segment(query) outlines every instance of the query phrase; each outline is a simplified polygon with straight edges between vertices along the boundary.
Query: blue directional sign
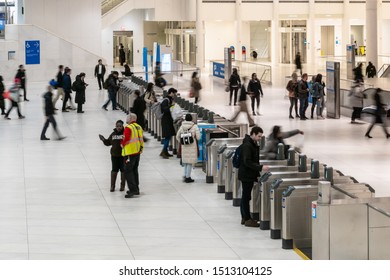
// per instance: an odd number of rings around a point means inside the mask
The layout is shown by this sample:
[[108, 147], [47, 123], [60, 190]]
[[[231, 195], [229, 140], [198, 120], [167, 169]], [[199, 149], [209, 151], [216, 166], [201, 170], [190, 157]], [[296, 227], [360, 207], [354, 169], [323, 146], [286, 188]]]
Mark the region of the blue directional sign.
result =
[[221, 78], [224, 78], [224, 64], [213, 62], [213, 76]]
[[25, 41], [25, 53], [26, 57], [25, 59], [26, 63], [24, 64], [40, 64], [40, 42], [39, 40], [36, 40], [32, 41]]

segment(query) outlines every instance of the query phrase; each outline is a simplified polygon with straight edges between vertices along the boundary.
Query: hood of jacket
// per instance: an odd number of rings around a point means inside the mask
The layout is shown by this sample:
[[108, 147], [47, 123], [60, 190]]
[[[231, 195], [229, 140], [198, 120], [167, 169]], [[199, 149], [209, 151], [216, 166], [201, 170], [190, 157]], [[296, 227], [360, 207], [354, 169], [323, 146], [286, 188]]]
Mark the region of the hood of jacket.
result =
[[118, 131], [115, 127], [113, 130], [113, 134], [116, 135], [123, 135], [124, 131], [122, 130], [123, 131]]
[[194, 127], [194, 123], [191, 121], [183, 121], [182, 124], [182, 128], [185, 130], [189, 130], [193, 125]]

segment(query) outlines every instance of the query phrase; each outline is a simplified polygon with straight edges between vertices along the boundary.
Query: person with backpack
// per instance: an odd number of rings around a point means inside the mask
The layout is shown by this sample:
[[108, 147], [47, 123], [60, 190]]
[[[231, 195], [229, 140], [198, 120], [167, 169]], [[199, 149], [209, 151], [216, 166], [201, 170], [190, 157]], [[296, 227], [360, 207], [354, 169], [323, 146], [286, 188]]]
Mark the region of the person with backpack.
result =
[[174, 102], [174, 97], [177, 92], [176, 88], [171, 88], [168, 90], [168, 94], [166, 98], [162, 101], [160, 105], [161, 111], [163, 114], [161, 118], [162, 135], [163, 139], [163, 148], [160, 154], [162, 158], [167, 159], [173, 156], [168, 152], [168, 148], [171, 137], [176, 135], [175, 129], [173, 124], [173, 120], [170, 109]]
[[229, 80], [230, 97], [229, 101], [229, 105], [231, 105], [232, 101], [233, 91], [234, 93], [234, 106], [236, 106], [237, 97], [238, 91], [241, 86], [241, 83], [240, 76], [239, 76], [237, 68], [233, 68], [233, 72], [230, 77]]
[[263, 132], [262, 128], [255, 126], [250, 130], [250, 135], [246, 135], [241, 146], [239, 150], [239, 161], [238, 178], [242, 184], [242, 195], [240, 208], [241, 216], [241, 224], [250, 227], [260, 227], [257, 221], [252, 219], [250, 215], [250, 209], [249, 205], [251, 198], [251, 194], [253, 186], [258, 180], [261, 171], [268, 171], [269, 167], [265, 165], [264, 166], [259, 164], [259, 156], [260, 148], [258, 143], [261, 139]]
[[61, 96], [61, 99], [64, 99], [64, 95], [65, 95], [63, 88], [63, 75], [64, 67], [63, 65], [59, 65], [58, 68], [58, 72], [56, 78], [57, 85], [53, 88], [57, 89], [57, 93], [53, 100], [54, 111], [55, 110], [59, 110], [55, 108], [56, 103]]
[[317, 105], [317, 118], [324, 119], [323, 115], [322, 117], [323, 108], [325, 104], [325, 97], [324, 99], [325, 94], [324, 92], [325, 84], [322, 80], [322, 74], [317, 74], [314, 85], [313, 84], [312, 97], [311, 118], [312, 120], [313, 118], [314, 110]]
[[297, 94], [297, 83], [298, 85], [297, 77], [298, 77], [296, 73], [294, 71], [291, 76], [292, 79], [289, 81], [286, 87], [288, 94], [290, 103], [289, 112], [289, 117], [290, 119], [294, 119], [294, 117], [292, 115], [292, 111], [295, 106], [295, 116], [299, 118], [298, 111], [298, 106], [297, 108], [298, 103]]
[[[71, 69], [67, 67], [65, 67], [64, 74], [62, 78], [63, 89], [65, 94], [65, 96], [63, 100], [62, 112], [70, 112], [66, 109], [69, 109], [74, 110], [75, 107], [72, 101], [71, 92], [72, 94], [72, 83], [70, 75], [71, 75]], [[69, 99], [70, 103], [70, 106], [66, 106], [66, 105]]]
[[249, 82], [247, 90], [251, 98], [251, 101], [252, 113], [254, 116], [256, 115], [255, 110], [255, 100], [257, 103], [257, 110], [256, 108], [257, 115], [260, 115], [260, 110], [259, 112], [260, 104], [260, 95], [262, 99], [263, 97], [263, 93], [260, 80], [257, 78], [257, 74], [253, 72], [251, 80]]
[[118, 75], [119, 75], [118, 71], [113, 71], [108, 77], [106, 81], [105, 80], [104, 85], [107, 89], [108, 93], [108, 99], [102, 107], [102, 109], [106, 110], [107, 112], [107, 107], [110, 101], [112, 102], [112, 110], [118, 110], [116, 107], [116, 98], [117, 92], [119, 89], [120, 88], [118, 84]]
[[[191, 177], [192, 166], [197, 163], [198, 159], [198, 140], [200, 140], [200, 132], [198, 126], [192, 120], [192, 114], [186, 114], [185, 119], [182, 123], [177, 133], [176, 134], [176, 138], [179, 143], [181, 143], [181, 159], [184, 169], [184, 183], [191, 183], [195, 181]], [[188, 138], [184, 140], [184, 137], [188, 137]]]

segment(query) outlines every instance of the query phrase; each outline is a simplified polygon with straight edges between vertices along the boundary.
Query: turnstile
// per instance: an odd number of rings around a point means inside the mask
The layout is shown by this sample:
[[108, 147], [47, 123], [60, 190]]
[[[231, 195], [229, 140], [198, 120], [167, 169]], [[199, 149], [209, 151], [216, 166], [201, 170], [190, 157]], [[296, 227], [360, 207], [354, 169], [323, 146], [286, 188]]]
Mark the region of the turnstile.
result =
[[[289, 179], [277, 179], [271, 184], [270, 197], [270, 231], [271, 229], [270, 236], [273, 239], [281, 239], [282, 217], [282, 195], [285, 190], [290, 186], [303, 185], [313, 185], [318, 184], [319, 181], [324, 181], [324, 178], [316, 179], [296, 179], [293, 178]], [[333, 178], [332, 182], [336, 184], [347, 183], [358, 183], [353, 177], [347, 176], [338, 176], [340, 177]], [[332, 180], [327, 176], [325, 180]]]
[[[282, 202], [282, 249], [292, 249], [294, 244], [298, 248], [303, 248], [307, 249], [312, 247], [311, 207], [312, 201], [316, 200], [318, 196], [318, 185], [309, 185], [305, 186], [291, 186], [283, 193]], [[375, 192], [368, 184], [360, 183], [352, 184], [341, 184], [331, 185], [331, 199], [364, 198], [374, 197]]]
[[221, 146], [220, 146], [218, 150], [217, 151], [218, 158], [217, 167], [217, 193], [225, 193], [226, 178], [225, 171], [226, 173], [227, 157], [228, 153], [226, 152], [232, 151], [234, 152], [239, 145], [238, 144], [234, 145], [229, 145], [225, 144]]

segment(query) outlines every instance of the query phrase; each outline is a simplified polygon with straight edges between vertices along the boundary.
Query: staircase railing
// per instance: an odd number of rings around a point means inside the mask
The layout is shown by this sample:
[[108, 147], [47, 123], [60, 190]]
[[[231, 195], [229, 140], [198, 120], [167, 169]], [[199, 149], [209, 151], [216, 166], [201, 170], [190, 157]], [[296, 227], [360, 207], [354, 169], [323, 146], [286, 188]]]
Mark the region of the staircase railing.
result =
[[101, 5], [101, 12], [102, 16], [126, 0], [102, 0]]
[[390, 65], [390, 64], [383, 64], [380, 69], [379, 69], [377, 73], [377, 77], [382, 77], [382, 76], [386, 71]]

